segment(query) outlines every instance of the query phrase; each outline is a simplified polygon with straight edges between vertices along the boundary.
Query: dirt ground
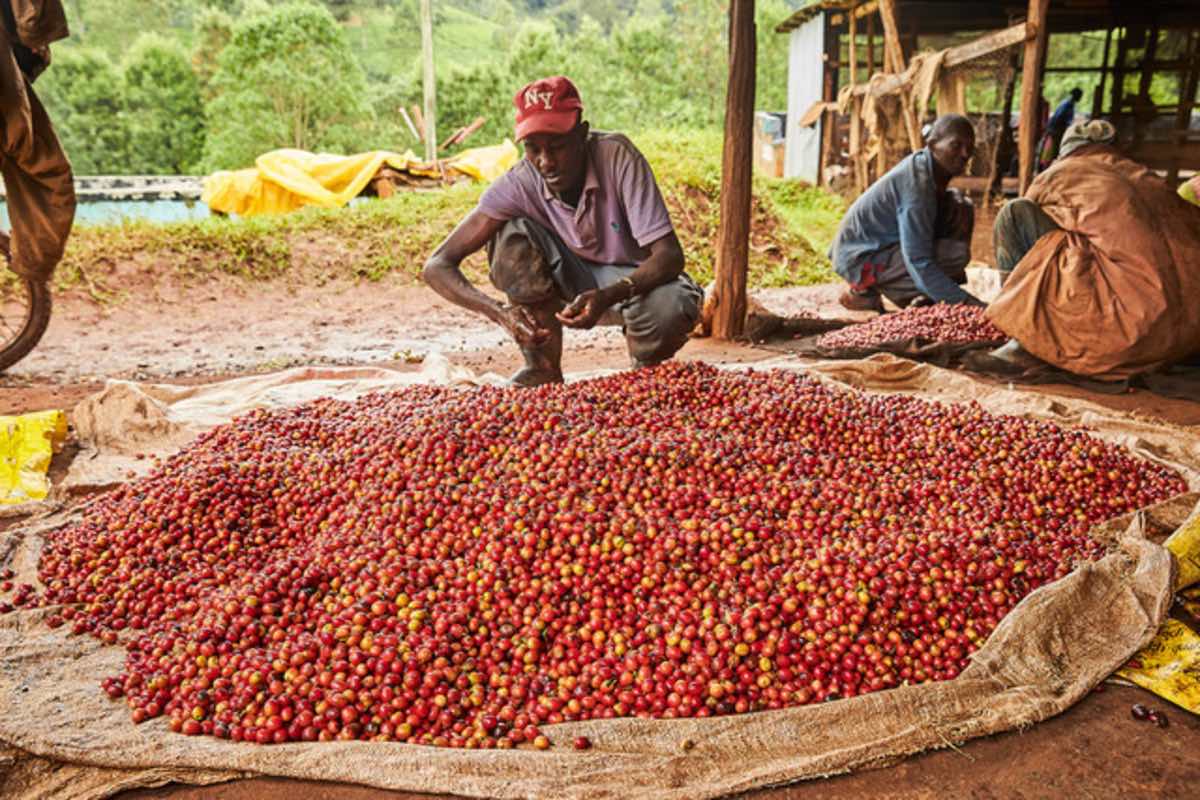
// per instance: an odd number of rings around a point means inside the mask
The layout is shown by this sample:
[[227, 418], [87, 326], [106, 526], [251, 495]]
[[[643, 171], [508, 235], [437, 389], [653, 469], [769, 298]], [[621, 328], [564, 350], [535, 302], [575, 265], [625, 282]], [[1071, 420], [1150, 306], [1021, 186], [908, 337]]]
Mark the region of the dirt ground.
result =
[[[82, 295], [58, 296], [49, 332], [33, 354], [0, 378], [0, 415], [72, 406], [112, 378], [171, 383], [199, 383], [304, 364], [373, 364], [403, 367], [434, 351], [472, 369], [507, 374], [519, 367], [519, 355], [498, 330], [441, 300], [426, 289], [386, 282], [316, 287], [250, 285], [223, 277], [205, 285], [140, 287], [121, 303], [103, 306]], [[909, 759], [893, 766], [746, 795], [757, 800], [872, 797], [889, 798], [1200, 797], [1200, 720], [1137, 688], [1108, 685], [1062, 715], [1034, 727]], [[123, 793], [122, 798], [322, 799], [353, 800], [380, 797], [414, 800], [419, 796], [332, 784], [261, 778], [202, 788], [174, 786]], [[1200, 426], [1200, 401], [1171, 400], [1141, 390], [1122, 394], [1094, 394], [1074, 386], [1046, 385], [1029, 390], [1059, 396], [1082, 397], [1120, 411], [1187, 427]], [[568, 372], [627, 365], [622, 336], [612, 328], [568, 333], [564, 369]], [[765, 291], [758, 298], [776, 313], [846, 317], [836, 305], [837, 286]], [[698, 338], [687, 345], [680, 357], [718, 362], [752, 362], [777, 356], [778, 346], [733, 345]], [[1167, 710], [1171, 724], [1164, 730], [1132, 719], [1128, 709], [1136, 701]], [[52, 468], [52, 476], [62, 471], [71, 448]]]

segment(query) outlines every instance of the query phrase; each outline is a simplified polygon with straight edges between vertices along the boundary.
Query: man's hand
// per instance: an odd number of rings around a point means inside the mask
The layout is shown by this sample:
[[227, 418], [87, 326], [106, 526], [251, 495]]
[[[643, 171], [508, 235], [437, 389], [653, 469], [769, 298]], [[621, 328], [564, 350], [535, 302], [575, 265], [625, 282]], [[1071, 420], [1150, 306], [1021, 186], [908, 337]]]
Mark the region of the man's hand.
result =
[[551, 335], [551, 331], [541, 326], [528, 309], [522, 306], [515, 305], [502, 307], [500, 313], [500, 323], [521, 347], [537, 347], [544, 343]]
[[576, 296], [574, 300], [561, 311], [556, 314], [556, 318], [566, 326], [578, 329], [590, 329], [596, 324], [607, 310], [613, 305], [613, 301], [604, 290], [593, 290], [585, 291]]

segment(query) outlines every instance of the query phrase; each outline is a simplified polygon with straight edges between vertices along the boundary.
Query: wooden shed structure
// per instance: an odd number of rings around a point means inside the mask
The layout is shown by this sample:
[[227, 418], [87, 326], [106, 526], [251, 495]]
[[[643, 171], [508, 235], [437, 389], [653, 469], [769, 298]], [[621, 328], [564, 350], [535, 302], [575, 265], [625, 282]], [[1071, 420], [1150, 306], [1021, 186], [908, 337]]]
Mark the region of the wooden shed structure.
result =
[[[1041, 94], [1046, 72], [1087, 76], [1096, 89], [1077, 106], [1077, 113], [1103, 117], [1117, 124], [1123, 147], [1134, 157], [1175, 177], [1183, 170], [1200, 169], [1200, 127], [1193, 122], [1200, 76], [1200, 2], [1193, 0], [814, 0], [810, 0], [775, 28], [791, 37], [786, 174], [815, 181], [828, 177], [831, 167], [847, 168], [859, 190], [920, 142], [916, 128], [930, 116], [927, 92], [921, 96], [913, 61], [924, 51], [939, 53], [941, 69], [989, 75], [999, 86], [997, 107], [962, 109], [982, 120], [990, 115], [992, 140], [981, 131], [981, 155], [1003, 163], [976, 164], [975, 178], [992, 177], [991, 189], [998, 189], [1013, 149], [1010, 120], [1014, 103], [1020, 107], [1020, 179], [1008, 182], [1010, 192], [1027, 185], [1033, 174], [1035, 149], [1045, 113]], [[902, 94], [909, 147], [888, 153], [869, 143], [862, 112], [868, 101], [895, 94]], [[1046, 64], [1050, 36], [1091, 32], [1104, 41], [1103, 55], [1091, 63]], [[1164, 78], [1179, 88], [1165, 100], [1161, 82]], [[1047, 97], [1051, 106], [1063, 98]]]
[[[806, 0], [775, 29], [791, 36], [785, 174], [825, 183], [836, 167], [848, 175], [853, 188], [859, 191], [922, 143], [921, 129], [935, 93], [947, 111], [965, 103], [964, 83], [954, 72], [989, 71], [999, 87], [995, 107], [975, 110], [984, 128], [972, 175], [957, 180], [983, 200], [984, 218], [977, 223], [975, 252], [991, 252], [987, 200], [1024, 191], [1035, 175], [1037, 143], [1044, 123], [1043, 82], [1048, 70], [1100, 76], [1091, 98], [1085, 98], [1076, 111], [1115, 122], [1125, 152], [1172, 178], [1200, 169], [1200, 132], [1195, 113], [1200, 75], [1200, 0]], [[716, 285], [712, 300], [713, 334], [721, 339], [737, 338], [745, 323], [747, 250], [750, 211], [751, 149], [756, 54], [753, 0], [729, 0], [729, 79], [727, 88], [721, 217], [717, 245]], [[1103, 38], [1103, 53], [1096, 63], [1047, 65], [1048, 46], [1052, 35], [1089, 33]], [[1172, 80], [1175, 92], [1155, 91], [1155, 80]], [[1020, 108], [1018, 125], [1012, 125], [1014, 107]]]

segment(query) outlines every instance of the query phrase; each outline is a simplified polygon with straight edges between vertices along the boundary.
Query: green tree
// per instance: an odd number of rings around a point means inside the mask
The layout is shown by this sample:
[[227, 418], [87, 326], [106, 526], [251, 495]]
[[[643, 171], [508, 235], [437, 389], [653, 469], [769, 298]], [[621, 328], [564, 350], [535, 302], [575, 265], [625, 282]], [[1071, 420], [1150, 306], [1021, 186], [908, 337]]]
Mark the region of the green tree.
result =
[[231, 40], [221, 53], [212, 85], [216, 96], [206, 106], [208, 125], [204, 164], [209, 169], [245, 166], [266, 150], [285, 147], [313, 150], [351, 150], [362, 147], [373, 115], [368, 104], [365, 76], [328, 8], [308, 2], [287, 2], [238, 22]]
[[152, 174], [179, 174], [187, 172], [201, 157], [204, 139], [204, 118], [199, 82], [192, 70], [185, 50], [179, 42], [153, 33], [147, 33], [138, 38], [123, 62], [124, 105], [130, 138], [129, 149], [141, 172]]
[[210, 85], [217, 70], [219, 56], [232, 37], [233, 19], [224, 10], [213, 7], [205, 7], [196, 16], [193, 23], [194, 27], [195, 43], [191, 57], [192, 68], [198, 79], [201, 91], [206, 99], [211, 99], [212, 94]]
[[121, 81], [116, 67], [102, 51], [88, 48], [56, 48], [53, 65], [38, 82], [37, 89], [76, 174], [119, 174], [131, 169], [128, 148], [129, 134], [121, 94]]

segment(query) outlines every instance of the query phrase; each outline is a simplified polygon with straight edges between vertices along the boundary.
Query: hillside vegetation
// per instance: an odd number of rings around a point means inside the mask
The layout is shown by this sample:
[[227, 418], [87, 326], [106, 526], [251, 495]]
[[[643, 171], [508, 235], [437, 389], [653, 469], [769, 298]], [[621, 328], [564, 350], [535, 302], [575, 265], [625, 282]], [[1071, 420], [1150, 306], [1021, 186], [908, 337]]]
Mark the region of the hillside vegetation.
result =
[[[72, 38], [55, 45], [54, 63], [37, 85], [78, 174], [197, 173], [249, 165], [259, 153], [281, 147], [340, 152], [420, 148], [398, 111], [422, 102], [418, 0], [67, 0]], [[562, 0], [433, 0], [439, 140], [481, 115], [488, 123], [466, 145], [497, 143], [511, 132], [511, 98], [519, 85], [544, 74], [569, 74], [579, 84], [592, 124], [607, 129], [663, 127], [709, 129], [721, 126], [726, 72], [726, 5], [720, 0]], [[759, 4], [759, 107], [781, 109], [786, 105], [786, 38], [772, 28], [790, 13], [795, 0], [761, 0]]]
[[[386, 200], [376, 199], [333, 210], [311, 208], [283, 216], [240, 219], [217, 218], [164, 225], [141, 222], [75, 229], [55, 278], [58, 290], [81, 289], [104, 301], [118, 300], [134, 274], [143, 274], [150, 280], [206, 281], [215, 271], [252, 281], [279, 280], [313, 283], [336, 280], [373, 280], [415, 281], [427, 256], [476, 202], [483, 187], [459, 183], [443, 191], [402, 192]], [[754, 185], [753, 227], [750, 248], [750, 284], [760, 287], [823, 283], [833, 278], [824, 255], [844, 208], [839, 198], [796, 182], [757, 178]], [[720, 134], [660, 130], [633, 135], [653, 166], [687, 256], [688, 271], [702, 283], [711, 280], [718, 219], [720, 176]], [[473, 280], [487, 280], [483, 258], [477, 255], [465, 265]]]

